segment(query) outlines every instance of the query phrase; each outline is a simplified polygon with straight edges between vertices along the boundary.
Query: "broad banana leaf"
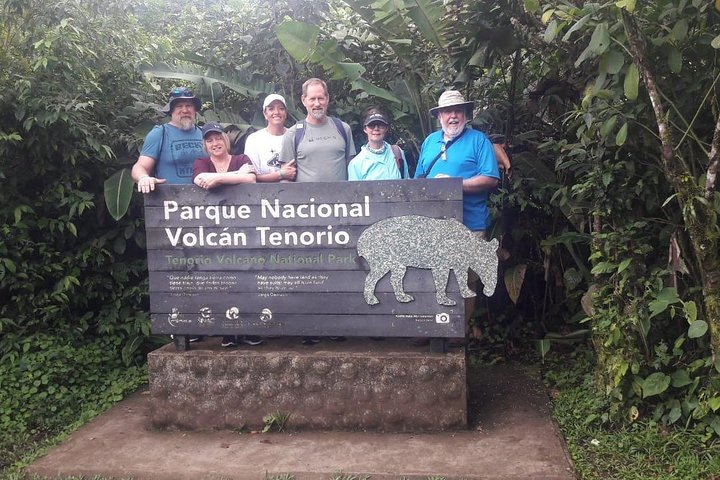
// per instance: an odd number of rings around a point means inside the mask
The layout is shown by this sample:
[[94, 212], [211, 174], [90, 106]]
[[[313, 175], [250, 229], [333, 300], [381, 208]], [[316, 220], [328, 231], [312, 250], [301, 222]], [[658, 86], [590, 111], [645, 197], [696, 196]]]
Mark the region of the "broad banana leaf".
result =
[[292, 20], [287, 20], [276, 27], [276, 33], [279, 40], [288, 53], [300, 62], [310, 62], [320, 65], [332, 74], [332, 78], [336, 80], [350, 80], [352, 90], [362, 90], [370, 95], [397, 103], [403, 103], [392, 92], [374, 85], [362, 77], [366, 69], [358, 63], [345, 62], [339, 51], [336, 40], [328, 40], [318, 43], [319, 30], [316, 26]]
[[116, 221], [123, 217], [127, 211], [130, 203], [133, 191], [134, 183], [129, 169], [122, 169], [115, 173], [104, 182], [104, 195], [106, 205], [110, 214]]
[[271, 93], [272, 87], [262, 80], [255, 78], [251, 78], [236, 72], [184, 62], [177, 65], [172, 66], [164, 64], [158, 64], [143, 70], [144, 74], [151, 77], [178, 79], [189, 81], [201, 85], [211, 86], [215, 84], [220, 84], [245, 96], [255, 97], [265, 93]]

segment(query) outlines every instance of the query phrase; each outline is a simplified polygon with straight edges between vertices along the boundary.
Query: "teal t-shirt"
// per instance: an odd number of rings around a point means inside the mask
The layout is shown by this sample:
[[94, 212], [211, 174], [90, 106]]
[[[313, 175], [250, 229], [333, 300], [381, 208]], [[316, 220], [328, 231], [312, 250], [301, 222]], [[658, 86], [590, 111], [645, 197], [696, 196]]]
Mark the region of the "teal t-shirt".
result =
[[147, 135], [142, 148], [141, 155], [148, 156], [156, 160], [154, 176], [158, 178], [166, 179], [169, 184], [192, 184], [192, 169], [195, 159], [207, 156], [203, 150], [203, 143], [201, 131], [196, 127], [188, 131], [184, 131], [170, 124], [164, 124], [153, 128]]
[[[360, 153], [352, 159], [348, 167], [348, 180], [352, 181], [359, 180], [394, 180], [401, 179], [401, 173], [398, 167], [396, 159], [389, 144], [385, 142], [383, 152], [378, 154], [372, 152], [368, 149], [367, 144], [362, 147]], [[400, 150], [403, 161], [404, 172], [408, 172], [408, 167], [405, 158], [404, 151]]]

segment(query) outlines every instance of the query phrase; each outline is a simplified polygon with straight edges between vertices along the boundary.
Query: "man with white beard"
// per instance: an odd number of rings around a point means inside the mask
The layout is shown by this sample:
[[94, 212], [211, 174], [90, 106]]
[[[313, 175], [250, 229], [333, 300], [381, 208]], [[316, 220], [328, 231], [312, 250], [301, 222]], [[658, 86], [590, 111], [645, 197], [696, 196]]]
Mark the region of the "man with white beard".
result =
[[472, 118], [474, 102], [465, 100], [460, 91], [448, 90], [441, 95], [437, 106], [429, 111], [440, 120], [441, 129], [429, 135], [423, 142], [414, 178], [463, 177], [463, 222], [471, 231], [482, 232], [488, 227], [490, 218], [486, 204], [489, 192], [497, 187], [500, 176], [493, 146], [485, 134], [466, 125]]
[[192, 167], [195, 159], [206, 156], [203, 150], [203, 143], [201, 131], [195, 124], [196, 116], [201, 106], [200, 100], [186, 87], [175, 88], [170, 92], [168, 102], [162, 112], [171, 117], [168, 123], [156, 126], [147, 134], [139, 157], [132, 169], [132, 177], [137, 183], [138, 192], [148, 193], [154, 190], [156, 184], [166, 183], [173, 184], [192, 184]]
[[[493, 145], [484, 133], [473, 129], [466, 124], [472, 119], [474, 102], [465, 100], [460, 92], [451, 89], [440, 96], [437, 107], [431, 109], [430, 113], [438, 118], [442, 129], [429, 135], [423, 142], [414, 178], [463, 177], [463, 224], [480, 238], [484, 238], [484, 232], [490, 224], [490, 215], [486, 204], [489, 192], [497, 187], [500, 177]], [[470, 319], [474, 311], [475, 297], [466, 299], [465, 310], [466, 320]], [[477, 283], [478, 276], [472, 274], [470, 283]], [[450, 346], [460, 346], [463, 342], [455, 342]]]

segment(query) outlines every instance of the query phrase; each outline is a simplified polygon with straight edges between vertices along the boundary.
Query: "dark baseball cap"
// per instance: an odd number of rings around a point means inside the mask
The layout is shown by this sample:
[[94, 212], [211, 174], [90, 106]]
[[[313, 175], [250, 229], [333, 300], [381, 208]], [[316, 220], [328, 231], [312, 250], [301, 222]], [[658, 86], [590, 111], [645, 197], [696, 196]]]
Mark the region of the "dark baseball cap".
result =
[[219, 123], [213, 122], [209, 122], [204, 125], [201, 130], [202, 130], [202, 135], [204, 139], [208, 133], [224, 133], [224, 131], [222, 127]]
[[377, 111], [371, 111], [365, 118], [363, 122], [363, 126], [366, 126], [373, 122], [380, 122], [390, 126], [390, 122], [386, 115], [381, 112]]

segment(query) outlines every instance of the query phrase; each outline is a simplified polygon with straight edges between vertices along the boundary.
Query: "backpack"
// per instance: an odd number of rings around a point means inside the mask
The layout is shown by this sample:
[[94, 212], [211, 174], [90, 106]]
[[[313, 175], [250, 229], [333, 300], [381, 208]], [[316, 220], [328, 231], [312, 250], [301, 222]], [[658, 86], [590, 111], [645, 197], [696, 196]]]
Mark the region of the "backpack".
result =
[[229, 153], [232, 155], [238, 155], [244, 153], [246, 141], [249, 135], [257, 131], [256, 127], [250, 126], [243, 132], [237, 125], [230, 125], [224, 129], [230, 141], [230, 146]]
[[396, 161], [397, 166], [400, 173], [401, 180], [406, 177], [404, 169], [404, 162], [402, 156], [402, 152], [399, 146], [393, 143], [390, 147]]
[[[294, 156], [297, 162], [297, 149], [299, 144], [304, 136], [306, 123], [306, 120], [305, 120], [296, 124], [296, 129], [294, 139]], [[329, 117], [333, 122], [338, 132], [342, 137], [345, 143], [345, 150], [347, 153], [348, 142], [348, 138], [344, 128], [341, 120], [335, 117]]]

